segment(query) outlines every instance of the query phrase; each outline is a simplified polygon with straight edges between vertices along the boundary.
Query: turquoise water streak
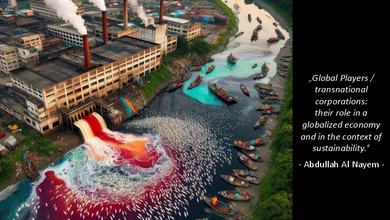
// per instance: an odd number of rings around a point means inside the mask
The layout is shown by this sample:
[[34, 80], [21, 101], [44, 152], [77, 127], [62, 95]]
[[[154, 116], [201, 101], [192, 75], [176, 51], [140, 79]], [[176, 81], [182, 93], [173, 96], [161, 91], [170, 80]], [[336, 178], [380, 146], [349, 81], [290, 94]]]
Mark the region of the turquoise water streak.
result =
[[[183, 92], [192, 98], [195, 99], [204, 104], [217, 105], [222, 105], [223, 102], [214, 94], [208, 89], [208, 82], [213, 83], [217, 83], [217, 85], [223, 87], [233, 94], [241, 94], [239, 84], [242, 83], [250, 90], [250, 96], [258, 98], [257, 92], [253, 87], [254, 82], [269, 82], [268, 76], [259, 80], [253, 80], [254, 75], [261, 72], [261, 65], [265, 62], [270, 67], [273, 62], [272, 57], [252, 47], [249, 51], [240, 51], [233, 49], [213, 56], [214, 61], [203, 66], [201, 71], [193, 72], [191, 79], [186, 82], [183, 87]], [[188, 87], [198, 74], [204, 77], [200, 84], [192, 89], [188, 89]], [[226, 59], [230, 52], [239, 59], [236, 64], [229, 63]], [[215, 65], [215, 69], [211, 73], [207, 74], [206, 73], [207, 68], [212, 65]], [[255, 63], [259, 65], [255, 68], [251, 68]], [[275, 73], [271, 71], [268, 74], [272, 76]]]

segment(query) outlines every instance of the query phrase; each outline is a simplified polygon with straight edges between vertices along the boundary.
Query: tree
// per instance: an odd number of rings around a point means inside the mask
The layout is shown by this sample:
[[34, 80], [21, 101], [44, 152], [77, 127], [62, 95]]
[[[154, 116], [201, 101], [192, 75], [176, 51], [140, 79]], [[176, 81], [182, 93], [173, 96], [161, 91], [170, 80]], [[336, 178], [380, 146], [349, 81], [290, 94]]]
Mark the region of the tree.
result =
[[176, 55], [182, 56], [189, 53], [190, 51], [190, 47], [188, 42], [187, 39], [182, 36], [178, 36], [177, 43], [177, 48], [175, 52], [173, 53]]
[[284, 191], [282, 191], [270, 197], [266, 200], [258, 205], [255, 210], [254, 216], [256, 216], [256, 217], [252, 219], [261, 220], [291, 220], [292, 218], [292, 193], [288, 193]]
[[198, 54], [200, 56], [204, 56], [210, 53], [211, 51], [211, 45], [202, 39], [198, 38], [197, 38], [193, 40], [193, 44], [191, 46], [191, 50]]

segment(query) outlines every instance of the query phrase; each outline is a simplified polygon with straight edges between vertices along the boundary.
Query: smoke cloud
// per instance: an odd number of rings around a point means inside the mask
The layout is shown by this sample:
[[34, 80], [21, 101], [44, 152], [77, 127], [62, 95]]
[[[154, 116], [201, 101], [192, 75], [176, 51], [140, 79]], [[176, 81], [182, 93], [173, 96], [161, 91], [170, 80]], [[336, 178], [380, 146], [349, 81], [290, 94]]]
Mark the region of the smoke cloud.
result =
[[155, 26], [157, 26], [154, 23], [154, 19], [147, 16], [144, 10], [144, 8], [143, 6], [138, 4], [137, 0], [130, 0], [129, 3], [132, 10], [135, 11], [142, 21], [142, 22], [146, 27], [150, 25]]
[[104, 0], [89, 0], [89, 2], [95, 4], [93, 5], [97, 7], [102, 11], [106, 11], [106, 6]]
[[77, 10], [77, 6], [70, 0], [44, 0], [45, 4], [51, 8], [52, 10], [56, 11], [58, 17], [62, 18], [63, 20], [68, 21], [73, 25], [73, 27], [77, 29], [80, 34], [85, 35], [87, 34], [87, 30], [85, 26], [84, 25], [84, 20], [81, 16], [76, 14]]

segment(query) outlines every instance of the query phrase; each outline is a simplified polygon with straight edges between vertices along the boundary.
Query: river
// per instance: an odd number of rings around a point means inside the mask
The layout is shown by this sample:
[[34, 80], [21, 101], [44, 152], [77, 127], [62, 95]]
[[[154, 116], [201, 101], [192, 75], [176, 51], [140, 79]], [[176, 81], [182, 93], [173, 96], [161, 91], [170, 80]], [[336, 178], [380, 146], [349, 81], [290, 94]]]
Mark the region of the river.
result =
[[[118, 133], [110, 132], [111, 137], [126, 140], [133, 143], [145, 138], [150, 141], [145, 150], [146, 155], [157, 155], [153, 160], [134, 168], [131, 160], [123, 155], [126, 150], [116, 149], [112, 140], [102, 141], [95, 138], [73, 150], [65, 156], [62, 162], [41, 172], [41, 177], [32, 187], [28, 179], [17, 184], [18, 192], [13, 194], [11, 188], [5, 190], [0, 193], [0, 216], [4, 219], [38, 219], [53, 216], [75, 219], [108, 219], [112, 218], [131, 219], [153, 219], [157, 217], [164, 219], [204, 218], [215, 219], [225, 219], [225, 217], [214, 212], [201, 200], [202, 196], [216, 196], [219, 190], [231, 190], [235, 187], [224, 182], [219, 176], [229, 174], [236, 168], [246, 169], [238, 160], [237, 150], [232, 147], [233, 140], [250, 140], [264, 135], [264, 128], [254, 130], [253, 126], [259, 115], [254, 109], [262, 103], [253, 85], [255, 73], [260, 72], [261, 65], [266, 62], [270, 69], [268, 76], [258, 81], [267, 83], [276, 72], [275, 57], [286, 41], [270, 44], [266, 42], [267, 38], [276, 36], [273, 16], [253, 4], [245, 4], [244, 0], [228, 1], [227, 5], [234, 10], [233, 4], [237, 3], [240, 7], [238, 29], [245, 32], [242, 36], [230, 40], [226, 51], [214, 55], [214, 62], [206, 64], [200, 72], [194, 72], [192, 78], [180, 89], [173, 92], [164, 92], [160, 94], [130, 122]], [[207, 87], [207, 82], [216, 83], [237, 96], [237, 103], [228, 105], [216, 97]], [[257, 15], [262, 21], [263, 28], [259, 32], [259, 40], [250, 42], [252, 30], [259, 24], [256, 20]], [[205, 76], [201, 84], [191, 90], [186, 89], [197, 74]], [[226, 58], [231, 52], [239, 59], [235, 65], [228, 64]], [[238, 87], [241, 82], [250, 90], [250, 96], [245, 96]], [[217, 66], [214, 71], [206, 75], [205, 71], [210, 64]], [[91, 159], [91, 149], [99, 153], [96, 160]], [[278, 27], [285, 36], [289, 39], [288, 33], [282, 28]], [[248, 13], [252, 14], [252, 21], [248, 22]], [[252, 69], [253, 63], [258, 63], [259, 67]], [[101, 155], [112, 155], [105, 159]], [[254, 190], [251, 195], [258, 196]], [[229, 201], [219, 197], [220, 201]]]

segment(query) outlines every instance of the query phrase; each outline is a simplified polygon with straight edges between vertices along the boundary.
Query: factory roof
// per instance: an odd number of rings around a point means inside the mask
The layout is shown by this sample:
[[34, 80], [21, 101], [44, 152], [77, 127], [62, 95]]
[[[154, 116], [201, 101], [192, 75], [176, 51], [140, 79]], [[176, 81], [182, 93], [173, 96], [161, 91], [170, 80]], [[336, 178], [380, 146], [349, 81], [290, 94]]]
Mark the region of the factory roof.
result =
[[30, 69], [26, 68], [22, 68], [12, 71], [12, 74], [17, 77], [22, 79], [30, 84], [34, 85], [36, 88], [43, 89], [64, 81], [74, 77], [86, 71], [80, 67], [71, 64], [66, 62], [59, 59], [54, 59], [49, 62], [39, 66], [34, 67]]
[[[12, 71], [13, 75], [40, 89], [44, 89], [77, 76], [88, 71], [79, 66], [63, 60], [56, 58], [42, 65], [31, 68], [22, 68]], [[107, 42], [90, 49], [91, 59], [92, 63], [97, 63], [101, 65], [105, 65], [130, 56], [144, 50], [160, 44], [154, 43], [127, 36], [123, 36], [112, 41]], [[83, 52], [80, 53], [67, 55], [68, 57], [75, 56], [79, 57], [79, 59], [73, 59], [72, 62], [84, 62], [84, 57]]]
[[163, 16], [163, 20], [165, 21], [178, 23], [183, 24], [189, 23], [191, 21], [184, 19], [176, 18], [167, 16]]

